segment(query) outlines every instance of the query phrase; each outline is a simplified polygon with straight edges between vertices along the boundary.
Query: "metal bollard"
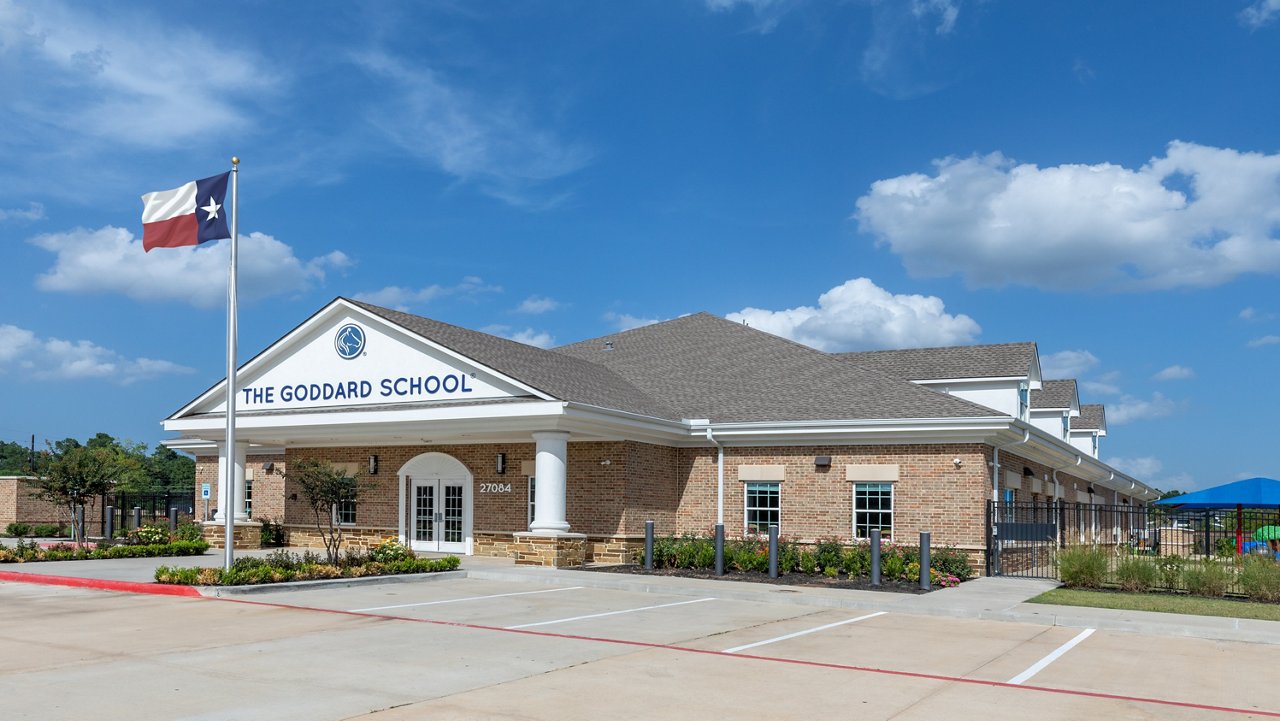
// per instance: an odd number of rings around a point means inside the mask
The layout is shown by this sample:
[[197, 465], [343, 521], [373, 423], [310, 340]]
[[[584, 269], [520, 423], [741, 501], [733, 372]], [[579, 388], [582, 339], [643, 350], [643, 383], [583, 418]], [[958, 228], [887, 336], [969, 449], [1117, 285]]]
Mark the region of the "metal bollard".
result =
[[136, 529], [140, 528], [142, 524], [142, 508], [136, 505], [133, 509], [133, 528]]
[[647, 570], [653, 570], [654, 521], [648, 519], [645, 523], [645, 538], [644, 561], [644, 568]]
[[168, 516], [169, 530], [172, 532], [176, 531], [178, 523], [178, 508], [169, 508]]
[[881, 586], [881, 532], [878, 528], [871, 530], [871, 545], [870, 549], [871, 557], [870, 582], [872, 586]]
[[103, 536], [109, 541], [114, 537], [115, 519], [115, 514], [116, 510], [114, 506], [106, 506], [104, 510], [104, 517]]
[[931, 590], [931, 573], [930, 550], [930, 532], [921, 532], [919, 553], [920, 561], [920, 588], [926, 591]]
[[778, 525], [771, 524], [769, 527], [769, 574], [770, 578], [778, 578]]
[[715, 541], [715, 573], [718, 577], [724, 575], [724, 524], [716, 524], [714, 537]]

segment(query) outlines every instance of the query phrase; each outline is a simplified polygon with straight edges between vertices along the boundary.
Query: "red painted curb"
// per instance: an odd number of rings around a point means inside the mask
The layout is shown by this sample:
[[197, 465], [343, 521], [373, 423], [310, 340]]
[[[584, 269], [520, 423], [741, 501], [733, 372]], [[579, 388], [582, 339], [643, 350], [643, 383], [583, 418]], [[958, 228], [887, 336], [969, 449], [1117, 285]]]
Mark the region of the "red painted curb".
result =
[[63, 586], [129, 593], [189, 597], [201, 597], [200, 592], [193, 587], [187, 586], [110, 580], [0, 571], [0, 581]]

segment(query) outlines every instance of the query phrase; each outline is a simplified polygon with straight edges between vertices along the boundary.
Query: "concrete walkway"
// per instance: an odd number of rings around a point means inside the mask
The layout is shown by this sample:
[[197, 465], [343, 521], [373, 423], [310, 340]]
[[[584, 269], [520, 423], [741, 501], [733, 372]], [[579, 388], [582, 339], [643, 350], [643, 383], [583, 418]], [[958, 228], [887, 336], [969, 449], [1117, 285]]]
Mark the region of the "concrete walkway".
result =
[[[714, 593], [718, 598], [776, 604], [784, 604], [1016, 622], [1042, 625], [1134, 632], [1157, 635], [1272, 644], [1280, 645], [1280, 622], [1026, 603], [1029, 599], [1058, 586], [1057, 582], [1035, 579], [979, 578], [951, 588], [920, 595], [896, 593], [612, 573], [584, 570], [517, 566], [509, 559], [464, 556], [460, 571], [434, 576], [465, 577], [485, 580], [542, 584], [566, 584], [583, 587], [699, 597]], [[156, 566], [221, 566], [223, 559], [221, 551], [211, 551], [204, 556], [0, 564], [0, 572], [143, 583], [152, 583]], [[404, 576], [394, 577], [336, 580], [200, 590], [205, 594], [222, 596], [260, 594], [350, 584], [407, 583], [429, 581], [432, 576]], [[237, 551], [236, 556], [265, 556], [271, 550]]]

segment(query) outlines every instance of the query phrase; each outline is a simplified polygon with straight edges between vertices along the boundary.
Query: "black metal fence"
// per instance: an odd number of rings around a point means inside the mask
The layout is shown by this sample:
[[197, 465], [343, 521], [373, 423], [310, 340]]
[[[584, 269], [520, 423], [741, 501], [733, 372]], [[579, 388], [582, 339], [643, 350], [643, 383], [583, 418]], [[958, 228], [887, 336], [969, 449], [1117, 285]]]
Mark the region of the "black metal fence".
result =
[[114, 517], [113, 528], [127, 530], [135, 527], [135, 508], [140, 509], [141, 520], [142, 524], [167, 523], [170, 509], [177, 509], [180, 522], [193, 520], [195, 511], [194, 502], [194, 494], [190, 491], [178, 492], [146, 493], [119, 493], [105, 495], [100, 503], [100, 529], [106, 527], [107, 507], [112, 507]]
[[[1248, 554], [1263, 555], [1272, 551], [1269, 541], [1255, 539], [1261, 528], [1272, 526], [1280, 530], [1280, 509], [1233, 509], [1181, 510], [1158, 507], [1113, 506], [1057, 502], [1035, 503], [987, 503], [987, 575], [1047, 578], [1060, 580], [1060, 555], [1067, 549], [1090, 547], [1106, 552], [1108, 578], [1115, 579], [1129, 559], [1148, 558], [1162, 567], [1201, 568], [1210, 560], [1221, 565], [1224, 561], [1239, 562]], [[1166, 586], [1175, 582], [1173, 574], [1166, 574]]]

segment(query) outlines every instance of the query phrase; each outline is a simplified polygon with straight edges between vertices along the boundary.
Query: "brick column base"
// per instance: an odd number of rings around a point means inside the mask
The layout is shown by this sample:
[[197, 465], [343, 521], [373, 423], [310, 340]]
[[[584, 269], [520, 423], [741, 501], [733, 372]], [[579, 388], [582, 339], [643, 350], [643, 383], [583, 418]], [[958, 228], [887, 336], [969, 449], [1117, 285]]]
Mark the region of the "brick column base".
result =
[[[233, 549], [257, 549], [262, 547], [261, 540], [262, 523], [250, 521], [239, 521], [234, 523], [233, 532]], [[225, 532], [225, 525], [221, 520], [202, 523], [203, 538], [209, 543], [211, 548], [224, 548]]]
[[512, 551], [517, 565], [529, 565], [561, 568], [583, 566], [585, 561], [587, 543], [585, 534], [566, 533], [553, 535], [547, 535], [523, 532], [513, 534]]

